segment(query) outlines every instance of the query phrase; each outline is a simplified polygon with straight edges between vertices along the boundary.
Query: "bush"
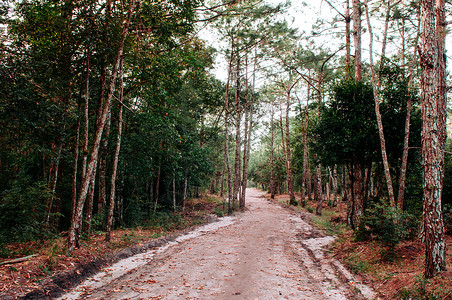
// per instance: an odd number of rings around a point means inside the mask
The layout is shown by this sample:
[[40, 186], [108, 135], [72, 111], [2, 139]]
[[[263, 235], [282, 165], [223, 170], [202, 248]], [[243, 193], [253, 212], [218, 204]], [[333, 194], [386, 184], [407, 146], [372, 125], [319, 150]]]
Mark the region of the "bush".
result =
[[419, 220], [409, 213], [400, 211], [399, 209], [391, 207], [385, 204], [375, 203], [365, 210], [364, 214], [361, 220], [360, 226], [356, 234], [356, 239], [361, 241], [366, 240], [375, 240], [386, 246], [391, 250], [401, 241], [408, 238], [415, 238], [419, 225]]
[[38, 182], [31, 186], [27, 186], [18, 183], [14, 184], [12, 188], [4, 192], [0, 200], [0, 243], [19, 242], [41, 239], [46, 239], [52, 235], [51, 229], [45, 226], [47, 213], [46, 210], [46, 202], [51, 196], [51, 192], [44, 183]]

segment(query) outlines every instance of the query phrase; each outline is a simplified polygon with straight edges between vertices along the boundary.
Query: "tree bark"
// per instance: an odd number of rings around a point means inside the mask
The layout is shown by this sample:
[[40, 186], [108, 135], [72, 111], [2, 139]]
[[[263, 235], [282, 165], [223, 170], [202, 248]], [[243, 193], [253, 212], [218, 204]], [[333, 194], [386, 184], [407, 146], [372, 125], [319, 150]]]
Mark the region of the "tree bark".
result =
[[309, 106], [310, 90], [311, 84], [307, 84], [307, 94], [305, 112], [303, 131], [303, 163], [302, 168], [303, 166], [302, 180], [301, 199], [301, 203], [302, 207], [305, 207], [307, 203], [306, 199], [306, 195], [305, 195], [308, 189], [307, 187], [308, 183], [307, 181], [308, 179], [308, 157], [307, 136], [309, 120]]
[[159, 166], [157, 173], [157, 179], [155, 191], [154, 205], [153, 212], [155, 213], [157, 210], [157, 206], [159, 198], [160, 181], [161, 177], [161, 163], [160, 161]]
[[90, 238], [93, 209], [94, 200], [95, 184], [97, 169], [97, 165], [94, 170], [94, 174], [91, 178], [91, 183], [90, 181], [88, 193], [86, 199], [84, 218], [83, 226], [82, 226], [85, 237], [89, 240]]
[[77, 121], [76, 138], [74, 148], [74, 161], [73, 165], [72, 186], [72, 195], [71, 216], [71, 220], [75, 212], [77, 197], [77, 178], [78, 168], [79, 150], [80, 132], [81, 124], [81, 120], [80, 116], [81, 112], [81, 105], [79, 100], [78, 109], [78, 116]]
[[183, 194], [182, 203], [182, 210], [184, 213], [185, 209], [186, 202], [187, 196], [187, 192], [188, 182], [187, 175], [185, 175], [184, 180]]
[[[426, 247], [425, 252], [425, 278], [431, 278], [446, 268], [446, 247], [444, 233], [444, 227], [441, 204], [442, 190], [442, 178], [441, 174], [442, 170], [442, 153], [441, 144], [442, 132], [439, 107], [437, 84], [438, 52], [438, 39], [435, 28], [435, 9], [433, 1], [425, 0], [421, 0], [421, 35], [422, 39], [421, 68], [421, 102], [423, 126], [422, 127], [422, 149], [423, 171], [423, 221]], [[438, 9], [442, 8], [439, 4]]]
[[362, 79], [362, 75], [361, 52], [361, 15], [362, 13], [360, 0], [353, 0], [353, 34], [354, 38], [355, 58], [355, 81], [359, 81]]
[[287, 186], [289, 197], [290, 197], [289, 202], [290, 205], [295, 205], [295, 198], [293, 186], [292, 162], [292, 155], [290, 145], [290, 128], [289, 124], [290, 98], [290, 92], [294, 85], [294, 84], [287, 90], [286, 95], [286, 120], [285, 127], [286, 133], [285, 131], [286, 143], [286, 155], [287, 177]]
[[345, 22], [345, 28], [346, 48], [346, 79], [351, 79], [351, 53], [351, 39], [350, 35], [351, 35], [350, 25], [351, 21], [350, 14], [350, 9], [349, 0], [346, 0]]
[[332, 206], [335, 207], [337, 206], [337, 191], [338, 187], [337, 174], [337, 166], [335, 165], [333, 169], [333, 174], [331, 175], [332, 179], [332, 189], [333, 197]]
[[[123, 85], [124, 87], [123, 78], [124, 74], [123, 65], [123, 61], [121, 58], [119, 83], [120, 87], [120, 93], [119, 95], [120, 99], [118, 117], [118, 129], [116, 141], [115, 153], [113, 162], [111, 178], [110, 187], [110, 194], [108, 214], [107, 219], [106, 233], [105, 240], [109, 243], [111, 240], [111, 233], [114, 223], [114, 213], [116, 190], [116, 186], [117, 174], [119, 158], [120, 148], [122, 135], [123, 115], [123, 106], [124, 101], [123, 94]], [[151, 184], [152, 187], [152, 181]]]
[[240, 82], [241, 77], [240, 72], [240, 62], [239, 55], [237, 55], [236, 75], [235, 96], [235, 150], [234, 173], [233, 198], [233, 206], [236, 206], [238, 196], [240, 191], [241, 181], [241, 134], [240, 130], [241, 118], [241, 110], [240, 91], [241, 87]]
[[228, 76], [226, 85], [224, 110], [225, 112], [224, 122], [225, 130], [225, 142], [224, 146], [225, 164], [227, 175], [228, 200], [228, 215], [232, 215], [233, 208], [232, 193], [233, 195], [232, 186], [232, 177], [230, 164], [229, 149], [229, 129], [228, 131], [229, 123], [229, 97], [230, 79], [232, 71], [232, 65], [234, 54], [234, 38], [232, 38], [231, 43], [231, 55], [228, 66]]
[[102, 143], [101, 148], [101, 158], [99, 164], [98, 192], [98, 201], [97, 214], [104, 215], [104, 210], [106, 206], [106, 199], [107, 197], [106, 186], [107, 158], [108, 154], [108, 138], [110, 133], [111, 117], [111, 109], [108, 114], [105, 132]]
[[314, 188], [314, 199], [317, 203], [316, 210], [316, 215], [322, 215], [323, 198], [322, 193], [321, 171], [321, 166], [319, 163], [316, 167], [315, 179]]
[[271, 105], [271, 110], [270, 131], [270, 182], [269, 186], [271, 195], [271, 199], [275, 199], [275, 191], [276, 187], [275, 183], [274, 164], [274, 104], [273, 102], [269, 105]]

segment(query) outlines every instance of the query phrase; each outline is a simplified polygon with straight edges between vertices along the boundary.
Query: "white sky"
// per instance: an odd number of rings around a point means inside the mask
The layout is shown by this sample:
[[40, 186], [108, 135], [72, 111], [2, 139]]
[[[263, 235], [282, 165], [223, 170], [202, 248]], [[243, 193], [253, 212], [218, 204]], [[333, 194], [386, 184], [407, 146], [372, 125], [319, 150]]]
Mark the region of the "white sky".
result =
[[[301, 31], [311, 32], [313, 25], [317, 19], [322, 19], [329, 23], [337, 14], [325, 1], [312, 0], [303, 1], [308, 5], [303, 5], [302, 1], [294, 1], [286, 14], [282, 16], [291, 26], [297, 28]], [[325, 32], [321, 35], [313, 39], [316, 44], [330, 49], [331, 51], [335, 51], [341, 43], [344, 43], [343, 39], [336, 37], [336, 32], [344, 32], [345, 23], [340, 19], [336, 24], [337, 28]], [[217, 49], [227, 47], [227, 45], [218, 40], [218, 35], [212, 28], [201, 31], [200, 36]], [[226, 73], [227, 65], [223, 55], [218, 54], [216, 58], [215, 74], [218, 79], [226, 82]], [[362, 26], [363, 28], [362, 52], [363, 60], [368, 61], [369, 55], [369, 36], [367, 32], [367, 21], [363, 12]], [[379, 42], [379, 32], [381, 36], [382, 24], [378, 24], [378, 20], [371, 20], [374, 32], [374, 42], [373, 49], [375, 54], [381, 52], [381, 46]], [[448, 55], [448, 62], [452, 61], [450, 50], [452, 47], [452, 33], [446, 37], [446, 52]], [[387, 52], [395, 51], [395, 44], [388, 43]], [[452, 63], [448, 63], [448, 68], [449, 74], [452, 74]], [[267, 2], [274, 4], [280, 3], [278, 0], [267, 0]], [[374, 62], [378, 61], [378, 56], [374, 54]], [[338, 55], [344, 55], [341, 51]], [[339, 11], [344, 10], [338, 7]]]

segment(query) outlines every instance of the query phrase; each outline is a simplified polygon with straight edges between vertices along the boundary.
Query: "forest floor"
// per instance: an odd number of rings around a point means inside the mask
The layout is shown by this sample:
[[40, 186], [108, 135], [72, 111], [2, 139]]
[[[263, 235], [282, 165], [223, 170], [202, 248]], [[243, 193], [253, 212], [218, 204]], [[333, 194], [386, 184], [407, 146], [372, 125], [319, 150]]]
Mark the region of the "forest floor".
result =
[[[425, 248], [419, 239], [403, 241], [396, 246], [394, 252], [388, 257], [388, 249], [380, 243], [374, 241], [358, 242], [354, 241], [354, 233], [346, 224], [346, 204], [339, 202], [337, 207], [329, 207], [324, 201], [322, 217], [311, 214], [311, 220], [317, 227], [323, 229], [326, 233], [336, 236], [336, 239], [330, 248], [333, 257], [340, 260], [351, 271], [362, 276], [374, 289], [378, 298], [383, 299], [429, 299], [452, 300], [452, 235], [446, 235], [447, 251], [446, 257], [447, 265], [447, 271], [441, 273], [433, 279], [427, 279], [423, 277], [425, 253]], [[316, 203], [308, 202], [306, 208], [296, 207], [291, 209], [315, 212]], [[288, 195], [277, 195], [275, 201], [287, 206], [289, 199]]]

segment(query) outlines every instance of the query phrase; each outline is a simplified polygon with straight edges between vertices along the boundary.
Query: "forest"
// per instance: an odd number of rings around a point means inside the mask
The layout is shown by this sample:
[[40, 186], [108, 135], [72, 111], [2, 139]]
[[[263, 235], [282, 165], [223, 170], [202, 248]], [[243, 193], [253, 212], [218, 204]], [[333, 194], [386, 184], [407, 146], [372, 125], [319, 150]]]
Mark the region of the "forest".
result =
[[[264, 2], [260, 0], [239, 1], [163, 0], [93, 1], [20, 0], [0, 2], [0, 258], [15, 257], [8, 249], [9, 244], [65, 238], [65, 255], [69, 256], [96, 232], [101, 232], [108, 243], [115, 229], [150, 227], [163, 219], [176, 220], [186, 212], [187, 201], [208, 194], [220, 196], [221, 215], [246, 208], [246, 187], [257, 187], [267, 192], [272, 199], [279, 194], [287, 194], [289, 205], [305, 208], [308, 202], [317, 203], [311, 212], [322, 216], [322, 209], [344, 203], [347, 226], [351, 228], [357, 241], [373, 240], [392, 247], [406, 239], [421, 239], [425, 246], [425, 278], [431, 278], [446, 270], [446, 235], [452, 233], [452, 143], [448, 135], [450, 78], [447, 65], [447, 38], [451, 1], [405, 0], [394, 1], [342, 0], [307, 1], [301, 4]], [[307, 19], [314, 15], [312, 24], [299, 29], [297, 19]]]

